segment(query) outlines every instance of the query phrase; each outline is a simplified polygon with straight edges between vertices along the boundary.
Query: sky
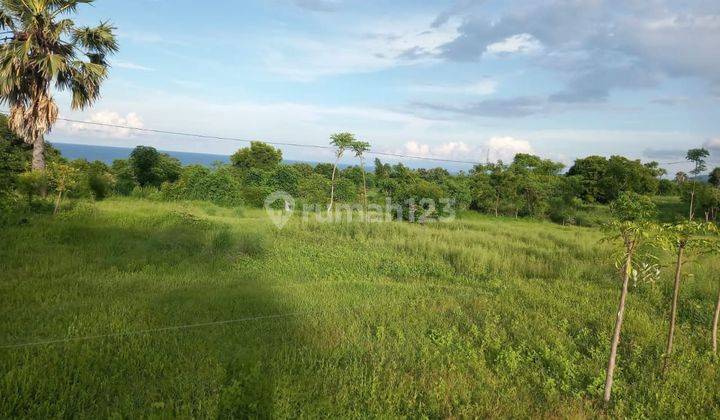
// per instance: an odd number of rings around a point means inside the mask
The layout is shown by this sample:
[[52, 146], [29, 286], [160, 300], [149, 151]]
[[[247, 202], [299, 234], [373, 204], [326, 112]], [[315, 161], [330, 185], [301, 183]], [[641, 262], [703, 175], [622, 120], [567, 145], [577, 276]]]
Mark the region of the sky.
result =
[[[589, 155], [623, 155], [645, 161], [675, 162], [684, 160], [686, 149], [705, 146], [712, 151], [711, 163], [720, 164], [720, 4], [717, 0], [593, 0], [495, 1], [255, 0], [202, 2], [186, 0], [98, 0], [91, 6], [81, 6], [76, 21], [85, 25], [109, 19], [116, 27], [121, 50], [114, 57], [101, 100], [84, 111], [71, 111], [68, 93], [55, 93], [63, 117], [164, 130], [182, 131], [255, 140], [317, 144], [327, 144], [330, 134], [345, 130], [370, 143], [375, 151], [475, 161], [511, 160], [514, 153], [531, 153], [571, 165], [574, 159]], [[52, 141], [130, 147], [143, 143], [167, 150], [230, 154], [244, 143], [166, 136], [61, 122], [48, 138]], [[290, 147], [282, 147], [286, 159], [318, 161], [331, 160], [330, 152]], [[672, 173], [689, 168], [684, 163], [664, 166]]]

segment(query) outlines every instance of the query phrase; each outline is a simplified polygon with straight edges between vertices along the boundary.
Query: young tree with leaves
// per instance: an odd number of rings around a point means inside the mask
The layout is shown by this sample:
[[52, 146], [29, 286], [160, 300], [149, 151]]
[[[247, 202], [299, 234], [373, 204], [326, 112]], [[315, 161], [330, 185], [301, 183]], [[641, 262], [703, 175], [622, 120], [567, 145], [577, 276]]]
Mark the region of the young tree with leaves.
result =
[[683, 272], [684, 267], [688, 261], [687, 255], [688, 251], [695, 251], [704, 249], [708, 246], [708, 242], [704, 237], [708, 231], [707, 225], [691, 221], [674, 224], [667, 224], [663, 226], [660, 242], [663, 248], [676, 254], [675, 263], [673, 295], [671, 302], [670, 318], [668, 336], [663, 371], [667, 368], [669, 358], [672, 352], [675, 330], [680, 289]]
[[89, 4], [94, 0], [2, 0], [0, 12], [0, 30], [9, 34], [0, 45], [0, 103], [7, 103], [10, 107], [10, 128], [33, 147], [32, 169], [41, 171], [45, 169], [45, 150], [44, 135], [51, 130], [58, 117], [58, 108], [51, 94], [51, 89], [68, 90], [72, 93], [72, 109], [82, 109], [91, 105], [100, 95], [101, 82], [107, 77], [109, 65], [106, 58], [119, 49], [111, 24], [104, 22], [95, 27], [77, 27], [74, 22], [65, 16], [75, 13], [79, 4]]
[[364, 209], [367, 210], [368, 203], [367, 196], [367, 187], [365, 166], [364, 157], [364, 153], [370, 150], [370, 145], [368, 142], [358, 141], [354, 141], [350, 147], [353, 151], [356, 157], [360, 159], [361, 166], [363, 187], [363, 191]]
[[[706, 170], [706, 159], [710, 155], [709, 151], [703, 148], [689, 149], [686, 155], [686, 159], [694, 164], [694, 168], [689, 172], [696, 177]], [[690, 201], [689, 220], [694, 219], [695, 207], [695, 197], [697, 181], [693, 179], [691, 180], [692, 184], [690, 196]]]
[[330, 201], [327, 210], [328, 215], [331, 213], [334, 202], [335, 196], [335, 188], [336, 184], [335, 179], [340, 158], [342, 157], [345, 151], [351, 147], [356, 142], [355, 135], [345, 132], [333, 134], [330, 138], [330, 144], [335, 147], [335, 154], [336, 158], [333, 167], [331, 181], [331, 192]]
[[77, 184], [79, 175], [79, 170], [69, 165], [62, 163], [54, 162], [50, 165], [48, 173], [50, 184], [57, 194], [53, 214], [58, 214], [63, 196], [63, 195]]
[[625, 310], [630, 278], [633, 274], [635, 261], [645, 242], [651, 238], [656, 228], [654, 224], [649, 221], [655, 213], [655, 206], [650, 198], [633, 193], [624, 192], [611, 205], [611, 209], [614, 219], [607, 227], [609, 231], [606, 240], [619, 241], [623, 245], [620, 249], [619, 264], [622, 281], [620, 300], [612, 339], [609, 359], [606, 374], [606, 379], [603, 399], [606, 403], [610, 401], [616, 363], [618, 345], [619, 345]]

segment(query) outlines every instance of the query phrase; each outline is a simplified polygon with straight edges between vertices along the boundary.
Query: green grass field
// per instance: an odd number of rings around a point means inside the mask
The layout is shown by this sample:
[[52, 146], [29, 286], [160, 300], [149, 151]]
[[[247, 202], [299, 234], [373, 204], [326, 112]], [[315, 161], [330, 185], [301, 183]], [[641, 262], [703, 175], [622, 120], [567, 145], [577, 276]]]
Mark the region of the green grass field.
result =
[[[671, 270], [666, 268], [661, 282], [631, 288], [611, 407], [599, 405], [619, 289], [608, 244], [599, 242], [601, 232], [591, 228], [565, 227], [542, 222], [473, 216], [447, 224], [420, 226], [405, 223], [365, 224], [361, 223], [321, 224], [294, 220], [279, 232], [260, 210], [236, 211], [202, 203], [159, 203], [140, 200], [114, 199], [94, 204], [79, 202], [58, 216], [33, 216], [26, 224], [0, 230], [0, 417], [245, 417], [594, 417], [602, 415], [636, 417], [717, 417], [720, 413], [720, 370], [710, 354], [709, 328], [720, 272], [717, 261], [700, 261], [683, 286], [675, 352], [669, 372], [661, 378], [661, 359], [666, 333]], [[159, 328], [237, 319], [234, 323], [145, 332]], [[10, 345], [89, 336], [97, 338], [15, 347]]]

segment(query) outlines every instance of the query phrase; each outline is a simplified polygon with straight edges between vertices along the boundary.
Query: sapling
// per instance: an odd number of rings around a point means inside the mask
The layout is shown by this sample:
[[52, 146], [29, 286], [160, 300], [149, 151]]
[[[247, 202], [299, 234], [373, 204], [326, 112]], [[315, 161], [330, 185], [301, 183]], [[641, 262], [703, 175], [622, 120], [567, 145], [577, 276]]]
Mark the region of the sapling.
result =
[[623, 323], [630, 278], [639, 271], [634, 269], [634, 263], [646, 241], [651, 238], [656, 230], [655, 224], [650, 221], [655, 213], [654, 203], [647, 197], [632, 193], [622, 193], [618, 199], [612, 203], [611, 208], [614, 218], [612, 222], [606, 226], [609, 232], [605, 239], [622, 244], [619, 248], [619, 264], [622, 283], [620, 298], [612, 340], [609, 359], [606, 374], [606, 379], [603, 399], [607, 404], [610, 400], [616, 364], [617, 352]]
[[360, 159], [361, 165], [363, 185], [363, 189], [364, 211], [367, 211], [367, 188], [365, 168], [364, 159], [364, 153], [370, 150], [370, 145], [368, 142], [358, 141], [354, 141], [350, 146], [350, 147], [358, 158]]
[[[706, 160], [709, 155], [709, 151], [703, 148], [691, 149], [687, 151], [686, 159], [694, 164], [694, 168], [689, 172], [696, 177], [702, 173], [706, 168]], [[694, 217], [695, 211], [696, 191], [697, 181], [693, 179], [692, 182], [690, 194], [690, 200], [689, 219], [691, 222]]]
[[337, 168], [340, 159], [346, 150], [352, 146], [356, 141], [354, 135], [350, 133], [345, 132], [341, 133], [332, 134], [330, 144], [335, 147], [335, 154], [336, 158], [334, 163], [331, 180], [331, 192], [330, 201], [327, 210], [328, 215], [331, 213], [334, 202], [335, 182]]
[[707, 223], [700, 223], [692, 221], [686, 221], [675, 224], [667, 224], [663, 225], [662, 232], [659, 237], [660, 243], [664, 249], [674, 252], [675, 256], [674, 281], [673, 293], [671, 303], [670, 318], [668, 336], [663, 367], [663, 371], [667, 368], [669, 359], [673, 349], [673, 344], [675, 332], [680, 289], [684, 266], [688, 263], [690, 254], [703, 252], [709, 249], [710, 243], [707, 235], [711, 229]]
[[55, 207], [54, 208], [53, 214], [58, 214], [63, 195], [77, 184], [79, 171], [71, 166], [61, 163], [51, 163], [49, 173], [49, 178], [51, 186], [53, 187], [56, 193]]
[[[720, 287], [718, 290], [718, 296], [713, 316], [711, 331], [712, 331], [712, 350], [714, 354], [717, 354], [718, 342], [718, 324], [720, 320]], [[717, 235], [719, 230], [716, 224], [707, 224], [708, 231], [713, 234], [712, 239], [707, 241], [707, 250], [712, 254], [716, 255], [720, 254], [720, 241]]]

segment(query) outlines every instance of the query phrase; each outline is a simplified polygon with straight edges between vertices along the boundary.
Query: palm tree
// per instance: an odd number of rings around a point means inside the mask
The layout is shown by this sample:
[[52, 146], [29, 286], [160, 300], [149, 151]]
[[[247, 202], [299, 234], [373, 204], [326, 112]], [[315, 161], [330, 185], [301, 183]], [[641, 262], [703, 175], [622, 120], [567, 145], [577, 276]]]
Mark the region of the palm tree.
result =
[[328, 216], [330, 214], [334, 202], [335, 182], [335, 178], [338, 164], [340, 159], [346, 150], [351, 147], [354, 142], [356, 142], [354, 134], [343, 132], [331, 135], [330, 140], [330, 144], [334, 146], [336, 159], [333, 168], [331, 184], [331, 193], [330, 202], [327, 209]]
[[360, 159], [362, 172], [363, 182], [363, 189], [364, 209], [367, 210], [367, 194], [366, 177], [364, 159], [364, 153], [370, 150], [370, 145], [368, 142], [358, 141], [354, 141], [350, 147], [358, 158]]
[[32, 169], [41, 171], [45, 169], [44, 147], [44, 135], [50, 132], [58, 116], [58, 108], [50, 92], [53, 87], [58, 90], [69, 90], [72, 94], [72, 109], [82, 109], [91, 105], [100, 95], [100, 85], [107, 75], [109, 66], [107, 57], [119, 49], [113, 32], [115, 28], [105, 21], [94, 27], [77, 27], [73, 21], [65, 16], [76, 12], [78, 5], [91, 3], [95, 0], [0, 0], [0, 30], [3, 36], [0, 40], [0, 103], [7, 103], [10, 107], [9, 125], [11, 129], [33, 147]]

